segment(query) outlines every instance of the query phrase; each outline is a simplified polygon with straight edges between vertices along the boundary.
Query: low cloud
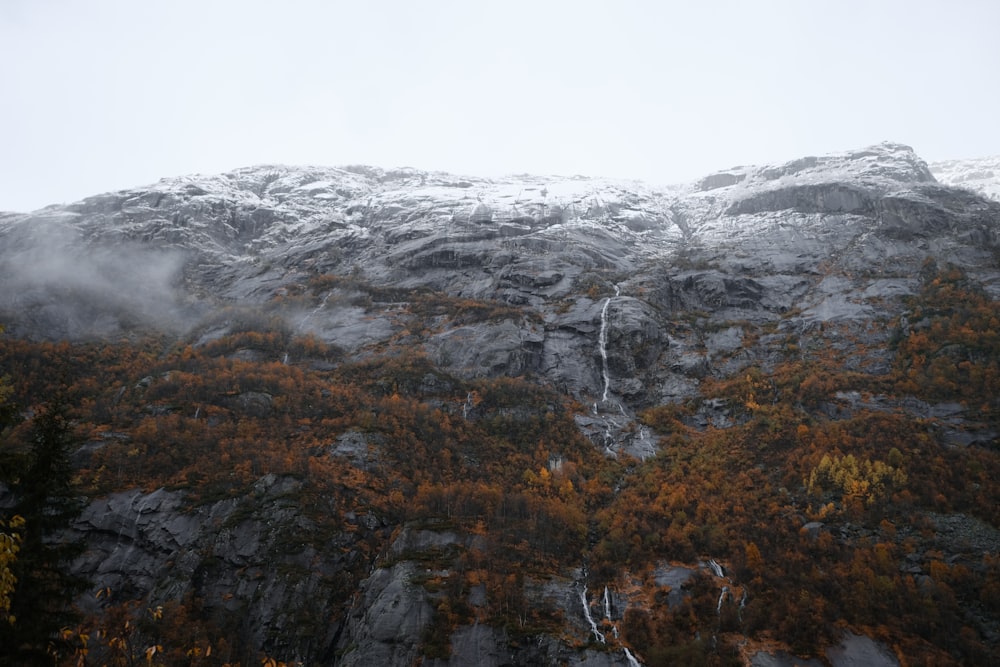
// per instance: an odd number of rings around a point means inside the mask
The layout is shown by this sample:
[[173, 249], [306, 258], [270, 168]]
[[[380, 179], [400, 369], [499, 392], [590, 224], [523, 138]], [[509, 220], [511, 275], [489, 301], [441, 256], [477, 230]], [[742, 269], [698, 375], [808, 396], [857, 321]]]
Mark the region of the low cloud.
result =
[[186, 327], [182, 280], [184, 257], [180, 251], [142, 247], [125, 241], [106, 246], [92, 244], [67, 220], [30, 217], [11, 224], [3, 235], [5, 240], [0, 253], [0, 280], [4, 286], [0, 299], [0, 318], [12, 333], [38, 338], [77, 340], [121, 335], [137, 328], [152, 328], [179, 331]]

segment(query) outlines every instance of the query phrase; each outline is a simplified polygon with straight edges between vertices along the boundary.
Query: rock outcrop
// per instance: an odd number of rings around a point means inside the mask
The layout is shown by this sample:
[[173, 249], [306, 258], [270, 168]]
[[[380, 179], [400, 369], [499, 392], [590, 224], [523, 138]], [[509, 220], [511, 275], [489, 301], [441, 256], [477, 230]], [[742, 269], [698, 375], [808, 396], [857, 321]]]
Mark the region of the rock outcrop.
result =
[[356, 546], [366, 533], [379, 527], [362, 520], [317, 540], [320, 529], [289, 498], [300, 482], [271, 475], [261, 478], [249, 496], [190, 507], [182, 493], [159, 490], [149, 493], [134, 491], [114, 494], [89, 503], [73, 528], [85, 537], [87, 550], [74, 565], [74, 572], [87, 577], [95, 590], [108, 590], [109, 594], [98, 599], [90, 595], [80, 598], [85, 611], [97, 612], [102, 606], [139, 596], [157, 600], [174, 600], [192, 597], [204, 600], [204, 609], [211, 617], [244, 616], [245, 624], [231, 630], [231, 643], [277, 650], [304, 658], [317, 655], [317, 649], [331, 646], [342, 629], [340, 623], [325, 621], [343, 614], [338, 601], [343, 595], [338, 586], [355, 585], [368, 570], [368, 563], [359, 562]]
[[[987, 294], [1000, 298], [999, 167], [993, 162], [927, 165], [905, 145], [883, 144], [860, 150], [774, 166], [732, 168], [671, 189], [602, 179], [521, 177], [483, 179], [405, 169], [253, 167], [221, 175], [166, 179], [155, 185], [92, 197], [72, 205], [0, 217], [0, 320], [15, 337], [93, 341], [167, 331], [175, 342], [200, 348], [263, 319], [287, 338], [310, 335], [337, 352], [335, 361], [302, 355], [290, 362], [317, 369], [414, 350], [451, 379], [420, 378], [431, 396], [445, 383], [502, 377], [525, 378], [564, 394], [580, 408], [572, 420], [600, 451], [630, 467], [661, 452], [661, 442], [637, 417], [645, 408], [698, 403], [684, 422], [690, 429], [726, 429], [744, 419], [722, 399], [700, 399], [702, 383], [739, 377], [751, 367], [772, 368], [817, 344], [820, 331], [844, 330], [836, 344], [854, 350], [850, 371], [873, 374], [892, 366], [890, 347], [929, 262], [958, 267]], [[626, 645], [598, 643], [581, 605], [579, 571], [525, 578], [527, 603], [551, 607], [565, 631], [530, 635], [480, 623], [460, 624], [444, 639], [429, 636], [441, 598], [427, 581], [459, 569], [459, 555], [477, 549], [476, 535], [447, 525], [388, 524], [383, 517], [352, 513], [343, 526], [323, 522], [292, 500], [300, 480], [263, 473], [249, 495], [190, 504], [181, 490], [127, 491], [92, 500], [74, 528], [89, 548], [73, 569], [120, 597], [165, 600], [196, 596], [212, 619], [242, 619], [232, 630], [246, 647], [322, 665], [459, 665], [562, 664], [600, 666], [639, 664]], [[865, 411], [901, 413], [934, 423], [945, 444], [960, 448], [996, 442], [997, 424], [975, 421], [972, 407], [844, 391], [814, 409], [832, 420]], [[381, 475], [394, 442], [382, 435], [351, 427], [329, 442], [329, 453], [367, 475]], [[851, 633], [825, 653], [830, 664], [900, 664], [885, 645]], [[676, 609], [707, 567], [675, 564], [657, 568], [663, 603]], [[281, 397], [257, 388], [240, 388], [221, 399], [234, 413], [257, 418], [281, 413]], [[233, 362], [289, 363], [289, 351], [252, 348], [229, 353]], [[749, 657], [751, 665], [820, 664], [779, 651]], [[620, 596], [622, 610], [601, 620], [605, 631], [645, 603]], [[719, 588], [718, 614], [733, 582], [714, 572]], [[462, 591], [473, 618], [482, 590]], [[468, 405], [447, 418], [476, 419], [471, 392]], [[171, 407], [149, 402], [151, 416], [170, 414]], [[814, 522], [805, 536], [821, 536], [823, 523]], [[107, 603], [83, 602], [90, 612]]]

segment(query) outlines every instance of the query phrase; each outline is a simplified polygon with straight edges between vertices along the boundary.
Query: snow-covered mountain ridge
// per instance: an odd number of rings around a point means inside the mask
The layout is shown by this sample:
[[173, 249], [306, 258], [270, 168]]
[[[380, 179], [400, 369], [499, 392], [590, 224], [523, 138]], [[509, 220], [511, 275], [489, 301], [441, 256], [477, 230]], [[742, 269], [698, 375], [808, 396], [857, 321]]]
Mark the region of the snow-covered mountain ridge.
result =
[[[851, 211], [863, 208], [865, 198], [902, 190], [909, 185], [935, 182], [927, 165], [906, 146], [886, 143], [866, 149], [820, 157], [806, 157], [778, 166], [738, 167], [708, 175], [694, 183], [657, 188], [639, 182], [597, 178], [518, 175], [500, 179], [488, 179], [406, 169], [388, 171], [373, 167], [357, 166], [340, 168], [261, 165], [219, 175], [164, 178], [158, 184], [95, 196], [65, 207], [51, 207], [29, 214], [6, 214], [6, 220], [43, 219], [80, 220], [87, 227], [116, 225], [116, 233], [132, 238], [156, 239], [167, 222], [184, 228], [222, 205], [231, 211], [230, 219], [221, 223], [231, 236], [247, 242], [247, 251], [283, 243], [292, 235], [303, 236], [322, 229], [358, 234], [378, 220], [393, 217], [402, 209], [408, 211], [402, 222], [422, 221], [446, 226], [456, 222], [535, 222], [550, 227], [571, 222], [627, 223], [632, 230], [657, 231], [669, 237], [686, 231], [683, 220], [670, 208], [683, 201], [701, 220], [769, 206], [758, 201], [782, 190], [840, 183], [855, 196], [793, 201], [777, 200], [772, 204], [831, 211]], [[997, 160], [939, 162], [935, 167], [945, 183], [1000, 182], [1000, 170], [990, 170]], [[150, 215], [148, 211], [171, 209], [171, 217]], [[186, 236], [183, 232], [168, 239], [175, 242]]]
[[[684, 631], [696, 650], [756, 665], [813, 664], [789, 653], [822, 656], [832, 665], [915, 663], [929, 640], [903, 621], [869, 639], [884, 593], [911, 617], [960, 619], [964, 645], [987, 652], [1000, 645], [995, 600], [981, 593], [996, 567], [981, 556], [1000, 542], [988, 511], [996, 497], [997, 394], [990, 309], [1000, 295], [1000, 203], [966, 186], [989, 184], [988, 166], [929, 166], [906, 145], [888, 144], [769, 166], [736, 167], [668, 188], [606, 178], [519, 176], [486, 179], [407, 169], [257, 166], [218, 175], [180, 177], [25, 214], [0, 214], [0, 316], [10, 344], [0, 374], [47, 376], [26, 350], [81, 351], [76, 388], [85, 406], [100, 405], [78, 457], [100, 488], [76, 527], [89, 551], [74, 567], [101, 589], [126, 590], [141, 611], [186, 596], [200, 615], [237, 627], [245, 649], [318, 665], [584, 664], [610, 667], [676, 663], [656, 618], [700, 618]], [[560, 564], [525, 573], [516, 557], [503, 590], [464, 576], [477, 553], [520, 554], [521, 527], [504, 543], [451, 516], [464, 503], [396, 472], [453, 470], [451, 494], [482, 473], [496, 457], [498, 512], [530, 516], [525, 496], [580, 498], [573, 531], [557, 531], [538, 518], [539, 534], [571, 533], [580, 545], [559, 550]], [[848, 451], [870, 465], [907, 466], [914, 482], [879, 499], [893, 510], [871, 515], [834, 487], [813, 489], [813, 473]], [[241, 469], [247, 486], [194, 501], [216, 459], [226, 462], [211, 482], [232, 485], [229, 462]], [[328, 464], [346, 472], [322, 498], [299, 493]], [[87, 374], [138, 342], [144, 352], [95, 383]], [[139, 481], [109, 482], [101, 475], [125, 458]], [[600, 472], [558, 488], [547, 482], [585, 464]], [[240, 459], [280, 444], [289, 455], [246, 467]], [[928, 597], [938, 582], [953, 582], [961, 603]], [[465, 609], [462, 619], [434, 611], [445, 597]], [[189, 429], [177, 445], [166, 433], [178, 423]], [[18, 339], [98, 342], [66, 347]], [[313, 508], [331, 525], [310, 532]], [[162, 476], [182, 483], [147, 493]], [[545, 627], [529, 623], [533, 610], [545, 610]], [[958, 651], [938, 636], [933, 651]], [[399, 431], [406, 418], [428, 430]], [[949, 318], [956, 299], [966, 318]], [[499, 600], [502, 615], [483, 616]], [[483, 573], [499, 561], [482, 556]], [[182, 444], [193, 458], [172, 457]], [[418, 464], [405, 456], [425, 447]], [[482, 527], [497, 518], [483, 508]]]
[[[13, 328], [58, 337], [101, 336], [121, 329], [124, 321], [188, 326], [202, 313], [228, 303], [264, 303], [305, 276], [326, 273], [358, 273], [377, 284], [431, 288], [462, 297], [495, 299], [545, 310], [545, 303], [573, 294], [583, 276], [596, 273], [612, 280], [648, 281], [650, 267], [706, 265], [751, 276], [772, 289], [775, 308], [787, 307], [789, 289], [821, 264], [835, 260], [853, 271], [904, 271], [931, 252], [955, 252], [966, 264], [986, 266], [987, 249], [996, 239], [997, 202], [937, 182], [925, 162], [905, 145], [885, 143], [860, 150], [795, 160], [782, 165], [732, 168], [684, 185], [656, 188], [636, 182], [580, 177], [516, 176], [488, 179], [403, 169], [256, 166], [218, 175], [167, 178], [151, 186], [98, 195], [73, 204], [0, 217], [0, 273], [11, 287], [0, 306], [0, 314]], [[79, 306], [53, 297], [53, 291], [65, 290], [68, 276]], [[986, 271], [983, 282], [1000, 291], [996, 277]], [[112, 289], [124, 281], [130, 291]]]
[[[427, 289], [458, 298], [491, 300], [524, 309], [525, 321], [437, 332], [422, 343], [424, 350], [456, 372], [469, 375], [539, 371], [588, 402], [603, 373], [587, 349], [600, 321], [610, 326], [610, 339], [631, 338], [630, 346], [613, 351], [609, 360], [611, 393], [635, 401], [671, 401], [692, 395], [693, 386], [682, 369], [700, 357], [700, 332], [688, 343], [665, 335], [674, 312], [702, 309], [719, 325], [734, 321], [777, 323], [790, 311], [800, 312], [796, 328], [815, 322], [868, 320], [880, 314], [873, 301], [914, 293], [920, 268], [927, 259], [959, 265], [994, 295], [1000, 294], [996, 257], [1000, 227], [1000, 202], [937, 182], [927, 164], [905, 145], [886, 144], [772, 166], [731, 168], [678, 187], [654, 188], [641, 183], [596, 178], [519, 176], [487, 179], [405, 169], [258, 166], [219, 175], [167, 178], [154, 185], [95, 196], [74, 204], [0, 218], [0, 274], [9, 288], [0, 300], [0, 317], [14, 334], [71, 339], [117, 336], [143, 326], [184, 334], [197, 329], [196, 342], [217, 329], [204, 323], [225, 307], [276, 309], [312, 277], [337, 274], [396, 289]], [[356, 352], [386, 342], [408, 327], [380, 304], [360, 308], [347, 293], [330, 289], [300, 312], [281, 306], [290, 328]]]
[[929, 165], [931, 172], [940, 183], [972, 190], [1000, 202], [1000, 156], [994, 156], [975, 159], [959, 160], [950, 160], [935, 162]]

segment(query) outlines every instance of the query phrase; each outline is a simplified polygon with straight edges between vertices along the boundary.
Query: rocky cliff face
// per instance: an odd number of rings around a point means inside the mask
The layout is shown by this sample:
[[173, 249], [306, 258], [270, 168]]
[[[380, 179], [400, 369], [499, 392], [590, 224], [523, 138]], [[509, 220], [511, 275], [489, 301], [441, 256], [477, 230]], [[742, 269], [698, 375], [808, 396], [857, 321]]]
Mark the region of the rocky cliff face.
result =
[[[746, 419], [730, 404], [705, 395], [707, 385], [773, 367], [792, 354], [809, 355], [833, 340], [853, 369], [874, 376], [893, 367], [890, 343], [929, 262], [956, 267], [993, 299], [1000, 298], [1000, 207], [992, 163], [927, 165], [906, 146], [883, 144], [866, 149], [763, 167], [738, 167], [707, 176], [694, 184], [658, 189], [637, 183], [584, 178], [514, 177], [490, 180], [405, 169], [253, 167], [217, 176], [186, 177], [0, 219], [0, 317], [13, 337], [97, 341], [162, 331], [197, 348], [267, 318], [279, 318], [291, 334], [312, 336], [340, 350], [346, 362], [374, 358], [390, 349], [416, 349], [455, 382], [502, 377], [528, 378], [582, 405], [573, 418], [577, 427], [605, 456], [640, 461], [663, 455], [663, 444], [638, 415], [650, 406], [694, 405], [682, 420], [691, 429], [725, 429]], [[551, 608], [568, 630], [515, 640], [511, 629], [483, 624], [459, 625], [446, 641], [450, 655], [427, 652], [429, 628], [438, 622], [438, 596], [417, 582], [455, 567], [456, 554], [472, 552], [477, 537], [463, 530], [392, 525], [378, 515], [356, 516], [335, 529], [321, 528], [293, 502], [295, 478], [263, 474], [248, 495], [190, 507], [182, 492], [125, 490], [92, 501], [76, 528], [90, 549], [77, 568], [97, 583], [150, 601], [198, 596], [208, 614], [258, 648], [319, 664], [464, 664], [638, 665], [627, 643], [596, 642], [595, 617], [605, 632], [626, 622], [625, 610], [644, 606], [622, 594], [605, 608], [585, 590], [586, 571], [560, 571], [525, 585], [529, 602]], [[995, 443], [1000, 425], [968, 404], [846, 392], [822, 411], [901, 411], [915, 419], [936, 420], [945, 440], [964, 447]], [[378, 470], [380, 441], [347, 433], [331, 451], [363, 470]], [[849, 664], [858, 649], [894, 665], [886, 650], [851, 635], [825, 655], [834, 664]], [[414, 309], [415, 294], [446, 296], [458, 315]], [[752, 664], [786, 664], [781, 654], [758, 654]], [[490, 316], [469, 315], [473, 304], [492, 303]], [[704, 562], [691, 570], [725, 581]], [[464, 594], [471, 608], [484, 593], [473, 588]], [[373, 545], [374, 559], [362, 558], [359, 542]]]
[[[100, 195], [70, 206], [5, 217], [0, 268], [8, 287], [0, 305], [12, 334], [76, 340], [114, 336], [145, 327], [215, 335], [228, 323], [212, 323], [211, 313], [227, 306], [265, 305], [314, 274], [354, 275], [378, 286], [435, 289], [459, 298], [496, 300], [522, 309], [500, 323], [440, 330], [422, 344], [443, 367], [463, 375], [543, 373], [580, 398], [604, 397], [596, 338], [605, 314], [613, 395], [648, 401], [663, 399], [665, 374], [685, 349], [705, 346], [706, 341], [664, 338], [676, 314], [704, 311], [712, 321], [775, 321], [792, 309], [801, 309], [806, 319], [819, 322], [870, 318], [872, 298], [913, 293], [916, 271], [928, 256], [957, 263], [995, 294], [996, 203], [967, 191], [938, 185], [925, 163], [904, 145], [884, 144], [864, 150], [761, 168], [739, 168], [706, 177], [694, 185], [655, 190], [638, 183], [530, 177], [488, 180], [406, 170], [255, 167], [219, 176], [168, 179], [147, 188]], [[292, 328], [356, 352], [394, 337], [403, 326], [381, 302], [370, 308], [354, 292], [330, 288], [316, 308], [283, 314]]]

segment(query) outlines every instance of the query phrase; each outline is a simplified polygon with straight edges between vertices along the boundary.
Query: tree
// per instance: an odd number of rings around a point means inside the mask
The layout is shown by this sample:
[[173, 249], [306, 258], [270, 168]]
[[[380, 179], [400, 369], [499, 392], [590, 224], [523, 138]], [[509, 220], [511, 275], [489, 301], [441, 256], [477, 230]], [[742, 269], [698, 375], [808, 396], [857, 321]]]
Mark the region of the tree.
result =
[[77, 620], [72, 608], [72, 600], [83, 588], [83, 580], [68, 574], [68, 566], [82, 550], [82, 543], [66, 539], [66, 531], [82, 509], [82, 500], [72, 490], [72, 469], [69, 458], [73, 440], [65, 405], [58, 400], [33, 418], [28, 434], [28, 448], [15, 477], [6, 481], [13, 500], [13, 506], [7, 513], [9, 526], [15, 516], [21, 518], [19, 551], [11, 564], [11, 572], [16, 579], [10, 599], [10, 613], [14, 622], [0, 624], [0, 664], [52, 664], [52, 652], [59, 653], [59, 631]]
[[[0, 623], [13, 623], [17, 619], [10, 614], [12, 601], [11, 597], [16, 587], [17, 577], [14, 570], [22, 539], [23, 517], [16, 514], [0, 517]], [[17, 421], [16, 406], [9, 400], [12, 392], [7, 378], [0, 378], [0, 436]], [[0, 461], [0, 473], [3, 472], [4, 465]], [[4, 330], [0, 326], [0, 334]]]
[[17, 577], [14, 573], [14, 568], [22, 539], [20, 532], [24, 525], [23, 518], [18, 515], [14, 515], [9, 520], [0, 519], [0, 623], [5, 622], [12, 624], [17, 620], [10, 612], [12, 603], [11, 596], [16, 587]]

